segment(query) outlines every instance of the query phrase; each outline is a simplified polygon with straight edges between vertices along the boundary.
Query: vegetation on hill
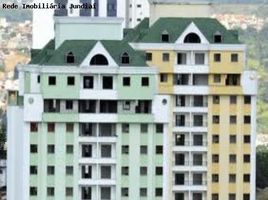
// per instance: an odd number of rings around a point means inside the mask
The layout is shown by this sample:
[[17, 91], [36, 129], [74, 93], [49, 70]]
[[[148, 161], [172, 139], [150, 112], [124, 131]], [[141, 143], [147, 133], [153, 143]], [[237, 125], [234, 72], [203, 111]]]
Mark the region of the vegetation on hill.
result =
[[258, 128], [258, 133], [263, 133], [268, 134], [268, 77], [268, 24], [266, 24], [261, 31], [257, 31], [256, 29], [250, 28], [246, 30], [240, 30], [240, 40], [246, 44], [247, 44], [248, 61], [247, 65], [248, 69], [253, 69], [257, 71], [259, 76], [259, 81], [258, 100], [257, 104], [258, 112], [257, 118]]

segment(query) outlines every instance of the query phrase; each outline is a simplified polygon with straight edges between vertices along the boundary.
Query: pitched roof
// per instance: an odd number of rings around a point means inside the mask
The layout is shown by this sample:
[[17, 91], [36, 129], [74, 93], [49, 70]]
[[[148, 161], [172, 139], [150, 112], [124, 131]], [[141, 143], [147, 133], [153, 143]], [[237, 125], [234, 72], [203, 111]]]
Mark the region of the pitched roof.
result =
[[[32, 59], [29, 64], [49, 65], [56, 66], [64, 66], [68, 65], [73, 66], [79, 66], [97, 43], [97, 40], [67, 40], [62, 43], [55, 51], [54, 46], [54, 41], [52, 40], [38, 53], [32, 57]], [[126, 41], [106, 40], [102, 40], [98, 42], [101, 42], [104, 47], [119, 66], [147, 66], [145, 59], [145, 53], [143, 52], [134, 50]], [[130, 58], [130, 64], [121, 64], [121, 55], [126, 52], [127, 52]], [[75, 57], [75, 63], [66, 63], [66, 55], [71, 51]]]
[[[138, 40], [128, 40], [132, 42], [155, 43], [162, 43], [161, 38], [163, 31], [167, 31], [169, 34], [169, 43], [174, 43], [191, 23], [193, 22], [203, 34], [210, 43], [214, 43], [214, 34], [219, 31], [223, 37], [223, 44], [239, 44], [238, 35], [232, 30], [227, 30], [217, 19], [209, 18], [174, 18], [171, 17], [167, 18], [160, 18], [148, 29], [146, 34], [142, 36], [141, 35], [137, 36]], [[124, 37], [132, 39], [132, 38], [128, 36]]]

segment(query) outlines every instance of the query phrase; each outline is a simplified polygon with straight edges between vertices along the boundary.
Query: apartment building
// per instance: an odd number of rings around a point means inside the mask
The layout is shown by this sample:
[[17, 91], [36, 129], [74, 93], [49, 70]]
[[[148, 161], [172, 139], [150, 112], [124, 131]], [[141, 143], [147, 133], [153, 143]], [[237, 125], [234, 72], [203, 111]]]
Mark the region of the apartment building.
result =
[[33, 51], [29, 65], [19, 66], [19, 90], [10, 90], [8, 97], [8, 146], [11, 147], [8, 153], [8, 199], [13, 200], [43, 199], [120, 200], [146, 200], [255, 200], [255, 149], [257, 77], [255, 71], [246, 71], [246, 46], [240, 43], [237, 31], [228, 30], [215, 19], [204, 16], [206, 10], [202, 4], [198, 17], [165, 17], [145, 19], [133, 29], [123, 29], [123, 18], [78, 18], [59, 17], [55, 18], [55, 39], [50, 41], [43, 49]]
[[[116, 17], [126, 19], [126, 4], [125, 0], [36, 0], [35, 3], [39, 3], [58, 4], [65, 5], [65, 9], [45, 9], [41, 10], [39, 9], [33, 10], [33, 42], [32, 49], [40, 49], [44, 47], [49, 41], [55, 37], [54, 32], [54, 16], [58, 16], [81, 17], [86, 18], [89, 20], [92, 18], [102, 18], [109, 17], [113, 18]], [[91, 5], [95, 5], [95, 9], [70, 9], [70, 4], [79, 5], [86, 4]], [[126, 23], [124, 20], [123, 24], [125, 27]], [[46, 24], [46, 26], [43, 25]]]

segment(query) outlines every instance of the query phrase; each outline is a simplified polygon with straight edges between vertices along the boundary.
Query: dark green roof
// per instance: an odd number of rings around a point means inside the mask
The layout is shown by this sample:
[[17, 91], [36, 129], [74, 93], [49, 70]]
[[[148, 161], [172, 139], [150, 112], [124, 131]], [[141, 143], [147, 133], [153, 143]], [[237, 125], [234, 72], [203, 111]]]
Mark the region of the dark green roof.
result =
[[133, 29], [125, 29], [124, 32], [125, 30], [124, 36], [125, 34], [124, 40], [127, 41], [135, 42], [139, 40], [148, 33], [149, 27], [149, 18], [145, 18]]
[[[159, 18], [146, 32], [143, 28], [142, 33], [146, 33], [146, 34], [133, 37], [126, 35], [125, 37], [131, 42], [154, 43], [161, 43], [161, 36], [164, 31], [168, 32], [169, 36], [169, 43], [174, 43], [191, 23], [193, 22], [203, 34], [210, 43], [214, 43], [214, 34], [218, 32], [223, 36], [223, 42], [221, 43], [228, 44], [239, 44], [238, 36], [235, 32], [231, 30], [227, 30], [217, 19], [209, 18]], [[137, 34], [137, 30], [135, 33]]]
[[[48, 65], [61, 66], [65, 65], [75, 66], [80, 65], [96, 44], [97, 44], [98, 40], [66, 40], [54, 51], [54, 41], [50, 41], [38, 54], [34, 56], [30, 62], [30, 64]], [[147, 66], [145, 59], [145, 53], [143, 52], [134, 50], [126, 41], [106, 40], [101, 40], [101, 42], [104, 47], [111, 56], [119, 66]], [[121, 64], [121, 55], [126, 52], [130, 58], [130, 64]], [[71, 52], [72, 52], [75, 57], [75, 63], [68, 64], [66, 61], [66, 55]]]

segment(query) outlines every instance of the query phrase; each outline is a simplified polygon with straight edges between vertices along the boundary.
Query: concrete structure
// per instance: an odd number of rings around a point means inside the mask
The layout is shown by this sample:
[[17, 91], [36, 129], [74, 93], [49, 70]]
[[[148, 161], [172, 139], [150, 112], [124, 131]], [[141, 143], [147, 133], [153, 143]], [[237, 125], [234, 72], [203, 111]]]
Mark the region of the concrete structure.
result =
[[129, 28], [133, 28], [141, 22], [144, 18], [149, 17], [149, 15], [150, 5], [148, 0], [126, 0], [126, 27]]
[[255, 200], [255, 159], [257, 77], [255, 71], [244, 71], [246, 63], [246, 45], [239, 43], [237, 31], [228, 30], [215, 19], [199, 16], [195, 18], [187, 17], [153, 18], [145, 19], [133, 29], [123, 30], [123, 19], [95, 18], [90, 19], [58, 17], [55, 24], [55, 39], [51, 41], [42, 49], [33, 51], [31, 62], [24, 66], [19, 66], [19, 91], [11, 90], [8, 97], [8, 146], [13, 147], [8, 153], [8, 200], [80, 199], [131, 200], [141, 199], [168, 200]]
[[[54, 4], [60, 3], [66, 6], [66, 9], [37, 9], [33, 10], [33, 44], [32, 49], [40, 49], [44, 47], [50, 40], [54, 38], [54, 21], [53, 16], [62, 16], [77, 17], [82, 16], [88, 19], [92, 17], [102, 18], [107, 17], [112, 17], [126, 18], [126, 9], [125, 11], [126, 5], [125, 0], [80, 0], [82, 1], [76, 0], [43, 0], [38, 0], [33, 3], [45, 3], [51, 4], [56, 3]], [[91, 5], [95, 5], [96, 9], [70, 9], [71, 4], [78, 5], [86, 4]], [[123, 25], [125, 28], [125, 21]]]

